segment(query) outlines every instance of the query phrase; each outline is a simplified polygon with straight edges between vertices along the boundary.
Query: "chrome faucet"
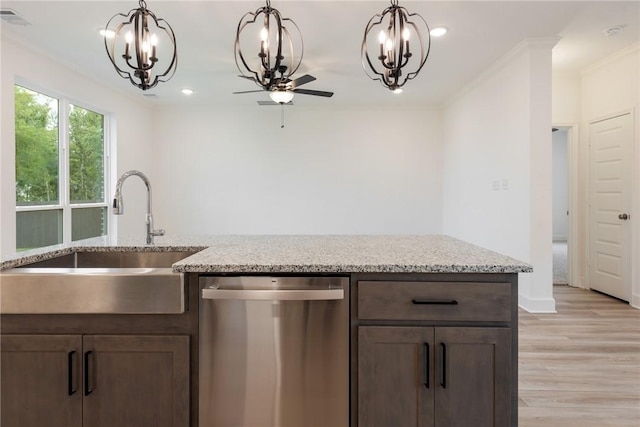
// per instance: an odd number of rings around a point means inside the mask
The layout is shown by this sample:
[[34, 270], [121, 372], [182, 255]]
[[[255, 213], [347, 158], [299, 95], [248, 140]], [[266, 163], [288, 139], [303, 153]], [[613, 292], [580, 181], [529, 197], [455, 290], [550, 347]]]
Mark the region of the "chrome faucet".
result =
[[113, 203], [113, 213], [116, 215], [122, 215], [124, 212], [123, 200], [121, 191], [124, 181], [129, 177], [133, 175], [137, 176], [142, 179], [147, 189], [147, 211], [145, 220], [146, 230], [146, 244], [153, 244], [153, 238], [156, 236], [163, 236], [166, 232], [161, 229], [153, 230], [153, 219], [151, 205], [152, 207], [152, 193], [150, 181], [142, 172], [135, 170], [129, 170], [121, 175], [117, 182]]

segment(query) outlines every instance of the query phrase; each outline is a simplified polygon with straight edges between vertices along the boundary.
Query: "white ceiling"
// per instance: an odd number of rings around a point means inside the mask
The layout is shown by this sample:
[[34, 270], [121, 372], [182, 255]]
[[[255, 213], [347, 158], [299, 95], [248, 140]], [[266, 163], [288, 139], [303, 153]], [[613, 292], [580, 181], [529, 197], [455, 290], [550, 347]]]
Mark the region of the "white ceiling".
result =
[[[305, 89], [328, 90], [336, 93], [331, 99], [296, 94], [295, 105], [356, 106], [383, 104], [394, 106], [439, 106], [525, 38], [562, 37], [553, 52], [554, 69], [577, 71], [640, 40], [640, 1], [400, 1], [400, 5], [423, 16], [431, 27], [446, 26], [450, 31], [445, 37], [432, 40], [431, 54], [420, 74], [406, 85], [404, 93], [395, 95], [367, 77], [361, 67], [360, 48], [364, 29], [369, 19], [389, 5], [389, 1], [354, 1], [272, 0], [272, 5], [286, 17], [293, 19], [301, 30], [305, 45], [303, 64], [294, 77], [307, 73], [317, 77], [317, 81], [304, 85]], [[235, 106], [256, 105], [255, 100], [269, 100], [266, 93], [234, 95], [230, 92], [257, 89], [250, 81], [238, 78], [233, 53], [233, 45], [238, 21], [247, 11], [254, 11], [265, 4], [261, 1], [225, 1], [147, 0], [148, 8], [171, 25], [176, 35], [179, 55], [178, 70], [173, 78], [149, 91], [156, 96], [145, 100], [158, 105], [188, 105]], [[104, 85], [142, 97], [143, 92], [118, 76], [109, 61], [99, 31], [114, 14], [127, 12], [137, 6], [137, 0], [93, 1], [0, 1], [0, 7], [13, 9], [31, 23], [27, 27], [2, 23], [2, 33], [43, 51], [72, 68], [102, 81]], [[606, 37], [603, 30], [618, 25], [626, 26], [618, 35]], [[179, 91], [187, 86], [196, 92], [188, 98]]]

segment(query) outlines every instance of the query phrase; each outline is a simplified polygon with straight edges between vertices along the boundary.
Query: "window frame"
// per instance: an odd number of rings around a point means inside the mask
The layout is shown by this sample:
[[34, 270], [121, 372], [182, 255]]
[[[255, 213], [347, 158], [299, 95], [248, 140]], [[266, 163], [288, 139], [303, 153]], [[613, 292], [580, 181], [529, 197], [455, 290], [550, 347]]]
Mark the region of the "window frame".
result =
[[[107, 233], [102, 236], [110, 236], [114, 226], [114, 222], [109, 212], [109, 190], [110, 186], [112, 149], [111, 139], [111, 126], [113, 122], [112, 114], [102, 109], [89, 104], [29, 82], [16, 78], [13, 86], [19, 86], [25, 89], [56, 99], [58, 104], [58, 204], [31, 205], [27, 206], [18, 206], [14, 189], [15, 212], [51, 211], [58, 210], [62, 212], [62, 244], [72, 243], [72, 213], [73, 209], [94, 208], [106, 208]], [[88, 110], [103, 116], [103, 192], [104, 198], [102, 202], [84, 203], [70, 203], [70, 167], [69, 114], [71, 105]], [[16, 142], [14, 138], [14, 150]], [[17, 251], [17, 239], [15, 244]]]

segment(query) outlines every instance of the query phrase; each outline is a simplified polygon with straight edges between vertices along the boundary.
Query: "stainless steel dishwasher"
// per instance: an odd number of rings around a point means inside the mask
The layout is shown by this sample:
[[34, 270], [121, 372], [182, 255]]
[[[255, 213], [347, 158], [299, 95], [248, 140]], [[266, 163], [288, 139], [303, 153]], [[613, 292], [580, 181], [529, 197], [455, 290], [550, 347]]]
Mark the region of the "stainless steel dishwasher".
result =
[[349, 281], [346, 277], [313, 276], [309, 277], [223, 276], [205, 276], [200, 278], [199, 385], [199, 427], [347, 427], [349, 423]]

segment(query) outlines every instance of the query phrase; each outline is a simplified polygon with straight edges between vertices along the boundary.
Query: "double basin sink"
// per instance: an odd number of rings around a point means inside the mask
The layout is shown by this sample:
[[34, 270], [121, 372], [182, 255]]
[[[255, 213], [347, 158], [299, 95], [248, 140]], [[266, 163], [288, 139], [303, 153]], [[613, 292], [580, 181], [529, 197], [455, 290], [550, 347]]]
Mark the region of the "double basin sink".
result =
[[5, 314], [169, 314], [185, 312], [186, 294], [184, 274], [172, 272], [172, 264], [193, 254], [198, 251], [109, 251], [101, 252], [77, 251], [72, 253], [10, 269], [0, 272], [0, 313]]

